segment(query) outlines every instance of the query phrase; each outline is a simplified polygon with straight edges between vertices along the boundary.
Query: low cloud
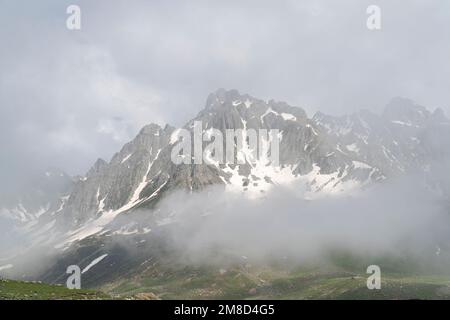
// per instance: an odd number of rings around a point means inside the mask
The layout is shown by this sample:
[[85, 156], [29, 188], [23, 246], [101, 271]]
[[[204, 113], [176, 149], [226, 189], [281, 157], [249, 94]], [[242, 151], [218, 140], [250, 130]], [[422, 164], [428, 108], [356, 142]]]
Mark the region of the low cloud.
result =
[[224, 193], [219, 189], [214, 188], [198, 194], [188, 194], [181, 192], [169, 196], [160, 204], [160, 212], [172, 213], [172, 218], [175, 222], [170, 227], [170, 242], [178, 251], [182, 261], [186, 263], [221, 263], [249, 259], [254, 262], [267, 262], [273, 259], [289, 258], [300, 263], [319, 260], [332, 250], [343, 250], [357, 255], [379, 257], [385, 255], [391, 255], [400, 258], [408, 256], [424, 261], [430, 257], [440, 259], [435, 255], [438, 250], [443, 257], [450, 246], [450, 225], [449, 206], [439, 197], [421, 184], [419, 179], [410, 177], [375, 186], [355, 196], [326, 197], [317, 201], [308, 201], [298, 197], [298, 186], [276, 188], [268, 195], [259, 199], [249, 199], [243, 195]]

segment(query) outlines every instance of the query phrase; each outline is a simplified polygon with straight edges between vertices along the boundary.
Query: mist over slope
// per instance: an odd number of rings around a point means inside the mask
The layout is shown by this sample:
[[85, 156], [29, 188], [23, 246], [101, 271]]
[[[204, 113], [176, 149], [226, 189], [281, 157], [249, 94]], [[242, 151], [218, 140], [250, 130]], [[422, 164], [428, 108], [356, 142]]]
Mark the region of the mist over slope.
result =
[[[252, 161], [245, 155], [243, 163], [175, 164], [170, 158], [178, 130], [170, 126], [147, 125], [109, 161], [99, 159], [84, 177], [73, 178], [62, 188], [37, 198], [35, 204], [24, 205], [23, 195], [15, 202], [2, 203], [1, 216], [14, 224], [16, 232], [4, 234], [3, 249], [0, 265], [8, 265], [7, 274], [13, 276], [43, 273], [50, 279], [60, 279], [67, 265], [96, 263], [104, 272], [118, 265], [129, 268], [154, 258], [156, 244], [160, 243], [183, 264], [220, 264], [246, 260], [264, 263], [274, 260], [287, 259], [300, 263], [319, 260], [332, 250], [347, 250], [356, 254], [372, 256], [382, 255], [407, 256], [430, 264], [446, 265], [450, 246], [449, 231], [449, 180], [450, 122], [439, 108], [432, 112], [406, 99], [392, 99], [381, 116], [365, 110], [343, 117], [334, 117], [319, 113], [310, 118], [301, 108], [272, 100], [267, 102], [236, 91], [220, 89], [208, 96], [204, 109], [182, 128], [192, 132], [194, 122], [202, 122], [204, 133], [211, 129], [241, 129], [244, 135], [248, 129], [277, 129], [280, 133], [280, 165], [274, 165], [268, 161]], [[249, 147], [243, 136], [244, 147]]]
[[180, 192], [174, 194], [163, 200], [158, 210], [162, 212], [172, 212], [173, 225], [170, 230], [171, 243], [179, 252], [180, 257], [187, 263], [224, 263], [234, 256], [238, 262], [243, 256], [254, 263], [286, 258], [300, 263], [310, 260], [316, 260], [333, 250], [347, 250], [355, 254], [371, 256], [394, 255], [401, 257], [413, 257], [425, 261], [431, 257], [447, 263], [450, 245], [450, 214], [448, 205], [438, 196], [425, 187], [417, 177], [407, 177], [375, 186], [358, 194], [341, 197], [325, 197], [319, 200], [308, 201], [299, 196], [297, 185], [275, 188], [268, 196], [256, 200], [247, 198], [241, 194], [224, 194], [221, 190], [213, 189], [195, 194]]

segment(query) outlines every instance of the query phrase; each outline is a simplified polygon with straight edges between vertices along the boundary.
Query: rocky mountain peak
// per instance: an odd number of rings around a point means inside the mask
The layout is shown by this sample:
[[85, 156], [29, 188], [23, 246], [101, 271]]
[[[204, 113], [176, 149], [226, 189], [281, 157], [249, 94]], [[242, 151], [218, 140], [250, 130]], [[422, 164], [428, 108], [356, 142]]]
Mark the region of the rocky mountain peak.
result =
[[100, 174], [108, 165], [108, 163], [104, 160], [102, 158], [98, 158], [87, 174], [87, 177]]
[[430, 112], [424, 107], [417, 104], [411, 100], [404, 98], [396, 97], [389, 102], [386, 107], [383, 114], [383, 118], [394, 123], [407, 125], [408, 126], [413, 126], [422, 125], [428, 120], [430, 116]]
[[432, 113], [431, 117], [434, 122], [441, 123], [449, 123], [450, 121], [446, 116], [444, 112], [441, 108], [436, 108], [434, 112]]
[[162, 129], [159, 125], [154, 123], [149, 123], [151, 124], [146, 125], [140, 130], [139, 135], [154, 135], [159, 133]]
[[214, 109], [218, 107], [225, 106], [229, 105], [228, 106], [232, 105], [232, 102], [241, 98], [241, 97], [240, 93], [236, 90], [226, 90], [222, 88], [220, 88], [214, 92], [209, 95], [207, 99], [205, 109]]

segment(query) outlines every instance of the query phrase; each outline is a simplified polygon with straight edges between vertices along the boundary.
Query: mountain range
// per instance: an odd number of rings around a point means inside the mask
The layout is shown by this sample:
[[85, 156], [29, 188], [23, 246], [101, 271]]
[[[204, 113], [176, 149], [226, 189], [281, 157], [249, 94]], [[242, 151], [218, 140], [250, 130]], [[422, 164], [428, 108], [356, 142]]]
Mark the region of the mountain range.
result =
[[[449, 201], [450, 187], [442, 178], [442, 163], [449, 159], [450, 121], [441, 109], [430, 111], [408, 99], [396, 98], [390, 101], [381, 116], [365, 109], [339, 118], [318, 112], [310, 118], [302, 108], [291, 106], [284, 102], [264, 101], [234, 90], [219, 89], [207, 97], [206, 106], [182, 128], [192, 131], [195, 121], [201, 121], [205, 132], [213, 128], [224, 132], [228, 129], [269, 129], [279, 129], [279, 166], [274, 166], [262, 159], [255, 162], [248, 159], [242, 164], [174, 164], [171, 160], [171, 152], [177, 140], [177, 129], [169, 125], [162, 127], [156, 124], [148, 124], [109, 161], [98, 159], [84, 176], [72, 177], [55, 170], [42, 175], [39, 183], [34, 183], [17, 198], [0, 204], [0, 216], [13, 222], [14, 230], [28, 236], [19, 251], [16, 247], [0, 260], [0, 265], [9, 265], [2, 272], [13, 272], [27, 277], [33, 273], [28, 265], [21, 265], [25, 254], [38, 248], [46, 248], [47, 254], [57, 258], [58, 262], [39, 271], [39, 277], [50, 282], [61, 282], [65, 266], [72, 263], [88, 265], [97, 256], [96, 264], [107, 263], [115, 269], [113, 273], [109, 271], [91, 278], [91, 283], [106, 282], [116, 272], [122, 273], [149, 260], [147, 244], [152, 240], [152, 245], [159, 243], [158, 235], [176, 221], [176, 213], [157, 207], [160, 202], [175, 192], [199, 193], [207, 191], [209, 187], [219, 188], [224, 193], [238, 193], [257, 202], [279, 186], [295, 186], [299, 197], [312, 201], [319, 201], [323, 198], [352, 196], [375, 185], [409, 174], [422, 176], [425, 184], [445, 201]], [[133, 245], [144, 249], [133, 259], [124, 258], [125, 253], [118, 247], [105, 245], [113, 243], [116, 238], [131, 239]], [[152, 248], [160, 254], [165, 250]]]

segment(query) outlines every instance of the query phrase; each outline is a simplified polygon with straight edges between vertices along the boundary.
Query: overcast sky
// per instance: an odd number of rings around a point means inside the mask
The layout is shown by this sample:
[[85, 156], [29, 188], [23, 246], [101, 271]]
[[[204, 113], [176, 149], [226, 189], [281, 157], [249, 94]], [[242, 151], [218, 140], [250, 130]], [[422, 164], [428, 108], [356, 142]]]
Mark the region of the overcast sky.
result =
[[[430, 108], [441, 107], [450, 115], [449, 79], [450, 70], [450, 0], [299, 1], [137, 1], [100, 0], [92, 1], [0, 0], [0, 133], [1, 155], [0, 174], [3, 182], [25, 176], [29, 171], [49, 167], [59, 167], [72, 174], [84, 173], [97, 157], [108, 159], [146, 123], [181, 125], [203, 108], [207, 95], [218, 88], [234, 88], [259, 98], [281, 100], [302, 107], [311, 115], [318, 110], [337, 115], [365, 108], [379, 112], [393, 96], [408, 97]], [[82, 9], [82, 29], [70, 32], [66, 27], [66, 9], [69, 4], [78, 4]], [[366, 27], [366, 8], [372, 4], [380, 5], [382, 12], [382, 31], [369, 31]]]

